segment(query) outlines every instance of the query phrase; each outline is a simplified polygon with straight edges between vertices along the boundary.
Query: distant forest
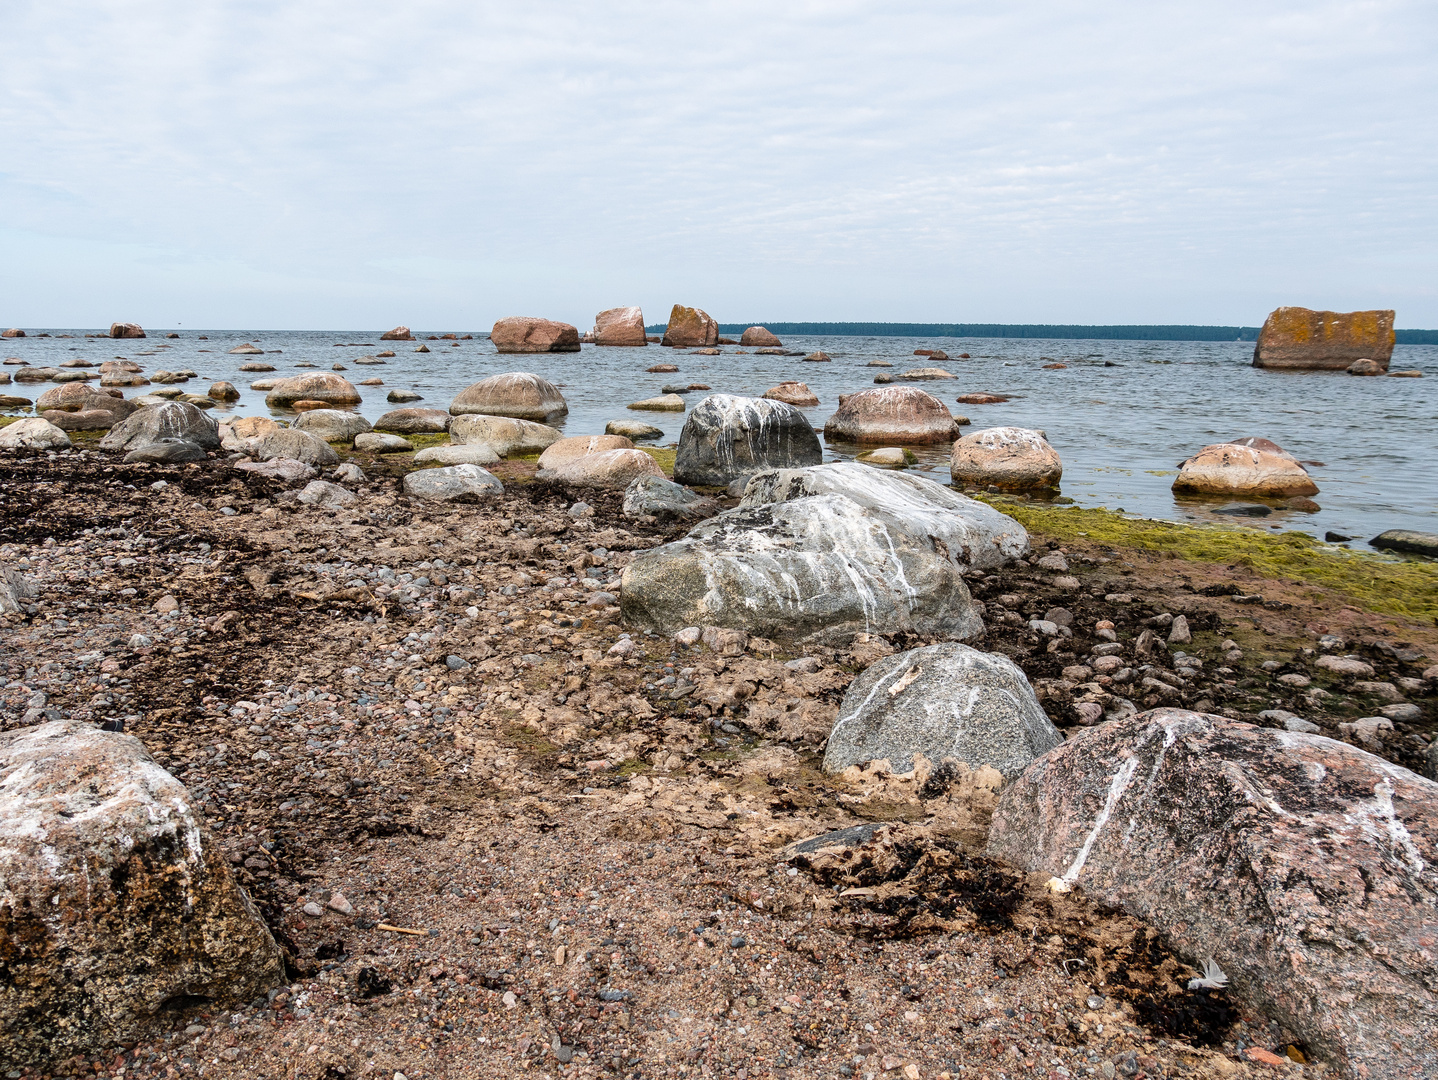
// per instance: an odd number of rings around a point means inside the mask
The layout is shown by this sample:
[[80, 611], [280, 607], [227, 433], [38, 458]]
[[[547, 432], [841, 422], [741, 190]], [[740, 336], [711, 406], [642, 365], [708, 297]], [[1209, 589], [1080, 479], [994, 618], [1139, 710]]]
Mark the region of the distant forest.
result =
[[[1182, 325], [1141, 325], [975, 324], [848, 322], [768, 322], [719, 324], [719, 333], [735, 337], [751, 325], [762, 325], [777, 335], [814, 336], [871, 336], [1101, 340], [1256, 341], [1259, 327]], [[1438, 330], [1396, 330], [1397, 344], [1438, 344]], [[662, 334], [666, 328], [664, 323], [646, 327], [650, 334]]]

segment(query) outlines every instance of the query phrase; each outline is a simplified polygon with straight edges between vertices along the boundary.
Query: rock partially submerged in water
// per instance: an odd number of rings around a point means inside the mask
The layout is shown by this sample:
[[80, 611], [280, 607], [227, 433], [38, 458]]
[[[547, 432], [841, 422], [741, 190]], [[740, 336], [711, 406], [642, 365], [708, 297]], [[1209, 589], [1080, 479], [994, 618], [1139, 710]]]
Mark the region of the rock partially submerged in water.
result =
[[739, 343], [743, 347], [782, 347], [782, 341], [766, 328], [761, 326], [752, 326], [743, 331]]
[[1202, 448], [1197, 454], [1181, 463], [1172, 487], [1175, 492], [1270, 497], [1310, 496], [1318, 493], [1319, 489], [1302, 465], [1289, 454], [1267, 440], [1250, 440], [1248, 446], [1237, 443], [1214, 444]]
[[707, 397], [692, 409], [682, 430], [675, 459], [674, 480], [680, 484], [726, 486], [738, 478], [768, 469], [804, 467], [822, 462], [822, 447], [807, 418], [795, 406], [779, 401], [717, 394]]
[[1058, 487], [1062, 476], [1062, 462], [1057, 452], [1040, 431], [1015, 427], [998, 427], [975, 432], [958, 440], [951, 450], [951, 475], [954, 482], [982, 487], [995, 487], [1007, 491], [1022, 491]]
[[414, 340], [410, 328], [403, 326], [398, 326], [393, 329], [385, 332], [380, 335], [380, 340], [384, 341], [395, 340]]
[[1412, 530], [1396, 529], [1386, 531], [1369, 541], [1370, 545], [1376, 548], [1423, 555], [1438, 559], [1438, 534]]
[[718, 344], [718, 323], [702, 309], [675, 304], [672, 309], [661, 344], [665, 346], [684, 347], [703, 347]]
[[785, 381], [771, 388], [764, 393], [763, 398], [781, 401], [799, 407], [811, 407], [819, 405], [819, 399], [805, 383], [798, 381]]
[[568, 415], [567, 403], [557, 387], [548, 381], [529, 372], [508, 372], [492, 376], [468, 387], [454, 398], [449, 411], [456, 417], [464, 415], [488, 415], [540, 422]]
[[137, 323], [111, 323], [108, 336], [113, 339], [137, 339], [146, 338], [146, 333]]
[[878, 759], [887, 759], [895, 773], [910, 772], [918, 753], [935, 762], [950, 757], [976, 770], [984, 765], [997, 769], [1007, 781], [1016, 778], [1030, 762], [1064, 741], [1042, 708], [1023, 671], [1006, 657], [950, 641], [883, 657], [860, 674], [848, 688], [826, 748], [823, 769], [831, 773]]
[[99, 444], [101, 450], [128, 451], [169, 438], [183, 439], [207, 449], [219, 449], [221, 440], [217, 421], [195, 406], [181, 402], [166, 402], [142, 407], [112, 428]]
[[205, 831], [189, 791], [156, 763], [137, 739], [76, 721], [57, 721], [0, 734], [0, 895], [5, 913], [5, 990], [0, 995], [0, 1025], [5, 1032], [8, 1065], [48, 1063], [76, 1053], [95, 1053], [139, 1036], [168, 1004], [206, 998], [218, 1009], [261, 996], [284, 980], [282, 953], [246, 896], [235, 884], [222, 850]]
[[914, 529], [936, 539], [959, 566], [966, 569], [995, 569], [1029, 553], [1029, 539], [1022, 524], [991, 507], [920, 475], [883, 472], [852, 462], [838, 462], [801, 469], [776, 469], [751, 477], [743, 493], [743, 506], [753, 506], [829, 494], [841, 495], [865, 508], [892, 514], [904, 519]]
[[325, 407], [352, 406], [360, 403], [361, 397], [357, 389], [342, 376], [327, 372], [317, 372], [279, 380], [267, 394], [266, 405], [272, 408], [286, 408], [303, 401], [323, 402]]
[[1387, 371], [1395, 341], [1394, 310], [1370, 310], [1343, 313], [1282, 306], [1269, 314], [1258, 336], [1253, 357], [1253, 367], [1311, 370], [1345, 370], [1358, 359], [1369, 359]]
[[1027, 870], [1049, 874], [1099, 900], [1150, 921], [1197, 964], [1212, 956], [1230, 979], [1231, 991], [1349, 1072], [1379, 1079], [1438, 1074], [1438, 961], [1438, 784], [1346, 744], [1314, 735], [1268, 729], [1179, 709], [1159, 709], [1083, 731], [1033, 764], [1004, 792], [994, 819], [987, 850]]
[[635, 420], [612, 420], [606, 423], [605, 434], [622, 436], [632, 440], [650, 440], [662, 438], [664, 434], [663, 430], [651, 424]]
[[838, 409], [824, 424], [824, 435], [827, 440], [868, 444], [914, 445], [949, 442], [958, 436], [953, 415], [939, 399], [915, 387], [885, 387], [856, 392], [843, 398]]
[[490, 339], [499, 353], [518, 354], [569, 352], [580, 352], [580, 342], [578, 329], [569, 324], [536, 317], [507, 317], [496, 322], [492, 329]]
[[592, 333], [593, 342], [600, 346], [633, 347], [647, 347], [644, 322], [641, 308], [632, 306], [609, 309], [598, 313]]

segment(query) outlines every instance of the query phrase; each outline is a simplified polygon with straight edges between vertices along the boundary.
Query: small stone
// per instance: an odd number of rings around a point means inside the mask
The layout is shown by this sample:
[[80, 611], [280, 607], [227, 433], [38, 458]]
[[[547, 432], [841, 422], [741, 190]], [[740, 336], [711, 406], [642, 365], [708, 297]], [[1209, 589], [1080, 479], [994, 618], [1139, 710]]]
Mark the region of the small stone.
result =
[[312, 901], [305, 904], [302, 909], [303, 913], [315, 919], [323, 918], [324, 910], [318, 903]]
[[743, 948], [748, 944], [744, 937], [736, 935], [730, 939], [730, 946], [735, 950]]
[[154, 605], [154, 610], [160, 614], [167, 614], [171, 612], [178, 611], [180, 605], [172, 595], [166, 594], [159, 599]]
[[1411, 703], [1385, 705], [1378, 710], [1380, 714], [1393, 721], [1407, 723], [1414, 723], [1422, 719], [1422, 711], [1420, 707]]
[[341, 892], [336, 891], [332, 893], [327, 905], [330, 909], [341, 915], [348, 916], [353, 913], [353, 906]]
[[1081, 587], [1078, 578], [1068, 575], [1055, 577], [1053, 583], [1055, 587], [1068, 591], [1075, 590]]
[[1277, 681], [1284, 685], [1296, 688], [1303, 688], [1311, 684], [1311, 679], [1307, 676], [1300, 673], [1287, 673], [1278, 677]]
[[1069, 565], [1064, 555], [1059, 552], [1052, 552], [1038, 559], [1037, 565], [1041, 568], [1058, 572], [1065, 572], [1069, 570]]
[[568, 515], [575, 518], [588, 517], [593, 516], [595, 512], [593, 507], [586, 502], [580, 501], [571, 505], [568, 509]]
[[511, 1009], [516, 1007], [518, 1003], [517, 997], [512, 991], [508, 991], [502, 996], [501, 1000], [505, 1007]]
[[1056, 607], [1047, 611], [1043, 617], [1045, 621], [1051, 622], [1060, 627], [1067, 626], [1071, 626], [1073, 622], [1073, 614], [1069, 609], [1062, 607]]
[[683, 628], [673, 635], [674, 643], [684, 646], [692, 646], [698, 643], [702, 635], [702, 629], [696, 626]]
[[448, 669], [456, 672], [468, 670], [471, 666], [469, 662], [457, 655], [452, 654], [447, 656], [445, 662]]
[[1346, 656], [1342, 657], [1338, 656], [1324, 655], [1317, 660], [1315, 666], [1341, 676], [1364, 677], [1370, 677], [1375, 673], [1371, 665], [1356, 657]]
[[1173, 620], [1168, 637], [1169, 644], [1186, 644], [1192, 641], [1191, 631], [1186, 617], [1178, 614]]

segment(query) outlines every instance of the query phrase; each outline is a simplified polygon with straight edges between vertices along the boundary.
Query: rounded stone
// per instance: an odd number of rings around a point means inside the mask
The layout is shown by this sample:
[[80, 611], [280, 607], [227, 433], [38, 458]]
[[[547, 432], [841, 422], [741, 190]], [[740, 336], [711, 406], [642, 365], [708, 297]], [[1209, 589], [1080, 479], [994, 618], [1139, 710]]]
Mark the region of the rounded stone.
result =
[[915, 387], [885, 387], [860, 391], [843, 399], [838, 410], [825, 422], [824, 433], [826, 440], [846, 442], [909, 445], [951, 442], [956, 436], [954, 419], [947, 407], [937, 398]]
[[273, 409], [291, 407], [296, 402], [308, 400], [323, 402], [328, 407], [358, 405], [362, 400], [357, 389], [347, 380], [341, 376], [330, 372], [315, 372], [279, 380], [266, 396], [266, 404]]
[[317, 409], [304, 412], [292, 424], [295, 429], [308, 432], [327, 442], [347, 442], [359, 435], [371, 431], [371, 424], [357, 413], [331, 409]]
[[952, 479], [957, 484], [998, 487], [1003, 490], [1018, 491], [1058, 487], [1062, 474], [1062, 464], [1058, 454], [1039, 431], [1014, 427], [998, 427], [975, 432], [958, 440], [953, 446], [950, 465]]
[[568, 407], [561, 393], [552, 383], [529, 372], [509, 372], [492, 376], [465, 389], [453, 400], [449, 411], [455, 416], [479, 414], [542, 422], [567, 415]]

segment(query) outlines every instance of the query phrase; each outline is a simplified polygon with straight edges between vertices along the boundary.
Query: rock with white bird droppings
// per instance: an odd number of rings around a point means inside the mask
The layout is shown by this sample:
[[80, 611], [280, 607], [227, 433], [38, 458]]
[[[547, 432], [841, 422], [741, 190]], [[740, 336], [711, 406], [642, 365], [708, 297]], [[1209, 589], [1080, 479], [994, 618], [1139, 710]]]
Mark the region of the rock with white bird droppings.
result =
[[950, 467], [954, 483], [998, 488], [1009, 492], [1058, 487], [1062, 476], [1062, 464], [1059, 456], [1040, 431], [1014, 427], [998, 427], [975, 432], [960, 439], [952, 446]]
[[1438, 1073], [1438, 967], [1433, 944], [1438, 938], [1438, 784], [1361, 750], [1317, 735], [1264, 728], [1180, 709], [1158, 709], [1085, 730], [1036, 761], [1004, 792], [994, 818], [987, 851], [1028, 871], [1049, 874], [1095, 899], [1149, 921], [1197, 966], [1211, 956], [1230, 978], [1229, 993], [1298, 1036], [1314, 1052], [1347, 1073], [1391, 1080]]
[[674, 480], [680, 484], [726, 486], [738, 478], [768, 469], [818, 465], [822, 460], [822, 447], [807, 417], [796, 407], [781, 401], [714, 393], [692, 409], [681, 432], [674, 467]]

